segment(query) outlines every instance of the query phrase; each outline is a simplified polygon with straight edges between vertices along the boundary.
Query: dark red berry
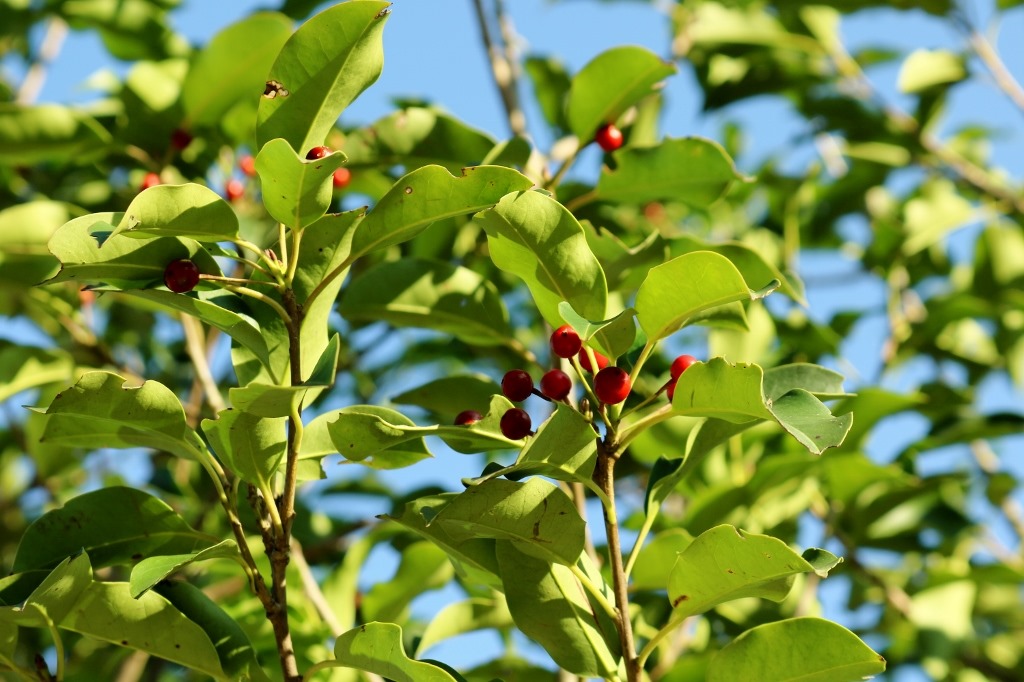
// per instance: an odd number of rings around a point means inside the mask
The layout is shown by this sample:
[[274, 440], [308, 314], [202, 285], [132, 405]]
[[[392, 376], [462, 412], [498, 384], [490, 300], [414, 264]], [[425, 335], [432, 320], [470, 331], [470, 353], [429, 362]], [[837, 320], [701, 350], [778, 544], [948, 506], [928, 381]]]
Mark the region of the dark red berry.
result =
[[472, 410], [466, 410], [461, 412], [455, 417], [454, 424], [457, 425], [469, 425], [477, 422], [482, 419], [482, 415], [478, 411]]
[[598, 128], [594, 138], [598, 145], [606, 152], [611, 152], [620, 148], [624, 142], [624, 138], [622, 133], [613, 123], [607, 123]]
[[550, 338], [550, 347], [555, 355], [562, 358], [570, 358], [581, 350], [582, 346], [582, 342], [577, 332], [569, 325], [563, 325], [554, 331]]
[[684, 354], [675, 358], [672, 363], [670, 369], [670, 375], [673, 380], [677, 379], [687, 368], [700, 361], [692, 355]]
[[351, 171], [346, 168], [339, 168], [334, 171], [332, 180], [334, 188], [339, 189], [343, 189], [348, 186], [351, 179]]
[[195, 287], [199, 280], [199, 269], [190, 259], [179, 259], [171, 262], [166, 266], [164, 274], [164, 283], [172, 292], [179, 293], [184, 293], [190, 291]]
[[511, 440], [518, 440], [530, 434], [532, 423], [529, 414], [524, 410], [520, 408], [511, 408], [501, 417], [500, 426], [502, 434], [507, 438]]
[[519, 369], [515, 369], [507, 372], [504, 376], [501, 383], [502, 391], [506, 398], [514, 402], [519, 402], [524, 400], [533, 392], [533, 381], [529, 374], [523, 370]]
[[[586, 349], [581, 349], [578, 354], [579, 361], [583, 369], [589, 372], [593, 372]], [[597, 351], [593, 351], [595, 358], [597, 362], [598, 370], [604, 369], [609, 363], [609, 359], [605, 356]]]
[[141, 189], [143, 190], [162, 184], [161, 176], [158, 173], [150, 172], [145, 175], [141, 184]]
[[666, 390], [666, 394], [670, 403], [673, 399], [677, 381], [674, 379], [668, 383]]
[[594, 381], [594, 392], [601, 401], [606, 404], [617, 404], [625, 400], [631, 390], [631, 383], [628, 373], [617, 367], [611, 366], [600, 370], [597, 374]]
[[321, 159], [331, 154], [331, 150], [325, 146], [318, 146], [312, 148], [307, 152], [306, 157], [307, 160], [316, 160]]
[[244, 183], [237, 179], [231, 178], [225, 185], [225, 196], [228, 201], [233, 202], [240, 198], [244, 195], [245, 188]]
[[255, 176], [257, 172], [255, 166], [255, 160], [253, 156], [249, 155], [244, 155], [239, 162], [239, 167], [244, 174], [249, 177]]
[[570, 393], [572, 386], [572, 381], [568, 374], [558, 369], [552, 369], [543, 375], [540, 382], [540, 389], [543, 395], [553, 400], [560, 401], [565, 399]]
[[181, 128], [176, 128], [171, 134], [170, 142], [172, 147], [178, 150], [182, 150], [189, 146], [193, 139], [193, 136], [188, 131]]

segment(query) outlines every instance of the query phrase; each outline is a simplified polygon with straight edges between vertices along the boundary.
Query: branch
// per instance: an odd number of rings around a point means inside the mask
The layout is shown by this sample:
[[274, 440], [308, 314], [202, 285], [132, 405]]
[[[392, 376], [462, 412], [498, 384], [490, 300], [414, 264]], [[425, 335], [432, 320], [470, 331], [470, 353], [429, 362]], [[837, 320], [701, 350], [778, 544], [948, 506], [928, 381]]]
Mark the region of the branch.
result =
[[492, 35], [482, 0], [473, 0], [483, 43], [490, 60], [493, 78], [505, 109], [510, 129], [514, 136], [526, 136], [526, 123], [524, 114], [519, 100], [512, 46], [510, 45], [511, 31], [502, 0], [494, 0], [495, 21], [499, 24], [501, 35], [504, 41], [504, 47], [495, 41]]
[[49, 22], [41, 44], [38, 57], [33, 62], [19, 88], [16, 98], [17, 104], [28, 105], [35, 101], [39, 95], [45, 82], [49, 64], [55, 60], [61, 49], [68, 32], [68, 25], [60, 18], [55, 16]]
[[954, 14], [954, 18], [964, 32], [969, 44], [992, 76], [997, 86], [1023, 114], [1024, 112], [1024, 90], [1008, 69], [995, 48], [989, 40], [963, 17]]

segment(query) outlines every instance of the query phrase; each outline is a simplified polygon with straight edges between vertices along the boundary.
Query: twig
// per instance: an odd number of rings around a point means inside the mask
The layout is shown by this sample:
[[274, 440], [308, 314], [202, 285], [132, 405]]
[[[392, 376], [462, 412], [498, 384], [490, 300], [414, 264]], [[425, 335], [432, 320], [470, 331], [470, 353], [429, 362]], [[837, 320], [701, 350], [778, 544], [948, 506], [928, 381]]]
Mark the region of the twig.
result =
[[970, 45], [992, 76], [997, 86], [1011, 101], [1024, 114], [1024, 90], [1008, 69], [991, 42], [980, 32], [962, 15], [954, 12], [953, 19], [964, 32]]
[[48, 66], [58, 56], [68, 32], [68, 25], [60, 18], [55, 16], [49, 22], [39, 50], [38, 58], [33, 62], [19, 88], [16, 99], [17, 104], [27, 105], [37, 100], [46, 79]]
[[524, 136], [526, 132], [526, 121], [519, 99], [511, 46], [507, 42], [510, 32], [510, 28], [505, 17], [504, 6], [502, 0], [494, 0], [494, 12], [501, 34], [505, 39], [504, 49], [492, 36], [483, 0], [473, 0], [483, 43], [490, 60], [493, 78], [505, 109], [510, 129], [514, 136]]
[[226, 404], [211, 371], [207, 356], [207, 351], [201, 323], [195, 318], [189, 315], [182, 315], [181, 321], [186, 341], [186, 348], [196, 373], [197, 378], [201, 384], [208, 404], [215, 412], [220, 412], [226, 409]]

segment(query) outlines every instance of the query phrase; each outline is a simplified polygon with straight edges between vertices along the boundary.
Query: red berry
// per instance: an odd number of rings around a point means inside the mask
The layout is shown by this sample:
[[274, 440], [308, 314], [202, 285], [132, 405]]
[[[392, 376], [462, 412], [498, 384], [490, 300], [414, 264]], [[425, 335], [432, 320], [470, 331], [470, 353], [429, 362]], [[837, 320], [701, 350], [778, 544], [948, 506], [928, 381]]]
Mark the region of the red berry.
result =
[[525, 400], [533, 392], [533, 381], [529, 374], [523, 370], [519, 369], [515, 369], [507, 372], [502, 379], [501, 385], [503, 394], [510, 400], [514, 402], [519, 402]]
[[666, 394], [670, 403], [673, 399], [677, 381], [673, 378], [667, 386], [666, 390]]
[[193, 139], [193, 136], [188, 131], [181, 128], [176, 128], [171, 134], [170, 142], [172, 147], [178, 150], [182, 150], [189, 146]]
[[581, 350], [582, 346], [582, 342], [577, 332], [569, 325], [563, 325], [554, 331], [550, 338], [550, 347], [555, 355], [562, 358], [570, 358]]
[[594, 381], [594, 392], [601, 401], [606, 404], [617, 404], [625, 400], [631, 390], [631, 383], [628, 373], [618, 367], [612, 366], [600, 370], [597, 374]]
[[172, 292], [179, 293], [184, 293], [190, 291], [195, 287], [199, 280], [199, 269], [190, 259], [179, 259], [171, 262], [166, 266], [164, 274], [164, 283]]
[[[583, 369], [589, 372], [593, 372], [586, 349], [581, 349], [578, 355], [580, 363]], [[609, 363], [609, 359], [605, 356], [597, 351], [593, 351], [595, 358], [597, 362], [598, 370], [604, 369]]]
[[542, 393], [550, 399], [558, 401], [564, 400], [570, 393], [572, 386], [572, 381], [568, 374], [558, 369], [552, 369], [543, 375], [540, 382], [540, 388]]
[[511, 408], [501, 417], [500, 426], [503, 435], [510, 440], [518, 440], [530, 434], [532, 424], [531, 419], [528, 413], [520, 408]]
[[325, 146], [318, 146], [312, 148], [307, 152], [306, 157], [307, 160], [316, 160], [321, 159], [331, 154], [331, 150]]
[[351, 179], [351, 171], [346, 168], [337, 168], [333, 174], [333, 186], [337, 189], [343, 189], [348, 186]]
[[684, 354], [675, 358], [672, 363], [670, 369], [670, 375], [673, 380], [677, 379], [682, 373], [692, 365], [700, 361], [692, 355]]
[[143, 190], [162, 184], [161, 176], [158, 173], [150, 172], [145, 175], [141, 184], [141, 189]]
[[255, 160], [253, 156], [249, 155], [244, 155], [239, 162], [239, 167], [244, 174], [249, 177], [254, 177], [257, 173], [255, 166]]
[[613, 123], [607, 123], [598, 128], [594, 138], [598, 145], [606, 152], [611, 152], [620, 148], [624, 142], [624, 138], [622, 133]]
[[454, 424], [457, 425], [469, 425], [479, 421], [482, 419], [482, 415], [478, 411], [472, 410], [466, 410], [461, 412], [455, 417]]
[[244, 183], [237, 179], [232, 178], [225, 184], [225, 196], [228, 201], [233, 202], [242, 197], [244, 193], [245, 189]]

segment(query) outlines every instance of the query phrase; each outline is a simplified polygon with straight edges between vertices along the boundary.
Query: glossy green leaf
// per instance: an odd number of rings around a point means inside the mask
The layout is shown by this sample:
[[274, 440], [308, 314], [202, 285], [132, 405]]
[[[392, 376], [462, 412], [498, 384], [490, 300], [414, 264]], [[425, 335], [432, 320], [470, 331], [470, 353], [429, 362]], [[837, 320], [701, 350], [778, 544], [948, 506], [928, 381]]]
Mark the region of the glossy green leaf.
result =
[[854, 682], [885, 672], [886, 660], [872, 650], [853, 633], [840, 625], [823, 619], [804, 617], [763, 624], [746, 631], [718, 653], [712, 660], [707, 672], [707, 682], [728, 682], [745, 679], [756, 679], [769, 682]]
[[619, 643], [617, 631], [598, 615], [579, 580], [568, 566], [543, 560], [521, 551], [522, 545], [505, 540], [497, 542], [497, 557], [509, 609], [517, 626], [527, 637], [543, 646], [558, 666], [571, 673], [584, 677], [615, 678], [618, 669]]
[[45, 411], [48, 418], [42, 441], [78, 448], [112, 448], [145, 447], [163, 450], [188, 459], [202, 460], [208, 457], [205, 444], [186, 423], [184, 410], [179, 400], [170, 389], [155, 381], [147, 381], [138, 387], [124, 387], [125, 378], [106, 372], [88, 372], [72, 387], [58, 394]]
[[806, 306], [803, 282], [793, 273], [785, 272], [765, 258], [765, 256], [750, 246], [739, 242], [711, 243], [687, 236], [679, 236], [672, 239], [670, 252], [675, 256], [694, 251], [713, 251], [728, 258], [741, 274], [750, 289], [759, 289], [774, 280], [779, 282], [779, 292]]
[[489, 628], [506, 629], [514, 624], [503, 594], [495, 591], [490, 597], [473, 598], [448, 604], [432, 619], [423, 633], [417, 645], [417, 653], [421, 653], [440, 642], [457, 635]]
[[614, 123], [620, 115], [650, 93], [658, 83], [676, 72], [677, 68], [673, 63], [665, 61], [645, 48], [634, 46], [623, 46], [610, 49], [600, 54], [588, 63], [573, 77], [566, 104], [568, 121], [571, 132], [583, 142], [589, 141], [602, 123]]
[[741, 423], [756, 419], [772, 419], [772, 414], [766, 406], [762, 388], [763, 371], [759, 366], [746, 364], [731, 364], [720, 358], [714, 358], [705, 363], [697, 363], [687, 369], [677, 381], [672, 404], [674, 411], [689, 416], [712, 417], [735, 423]]
[[573, 566], [583, 550], [585, 523], [567, 495], [552, 484], [539, 478], [531, 478], [522, 483], [499, 479], [492, 479], [467, 489], [450, 501], [429, 523], [442, 525], [452, 537], [468, 540], [477, 536], [518, 541], [520, 550], [552, 562]]
[[390, 399], [393, 403], [416, 405], [451, 419], [463, 410], [472, 409], [484, 414], [488, 411], [492, 396], [501, 393], [500, 384], [483, 375], [470, 375], [442, 377], [394, 396]]
[[397, 622], [406, 616], [411, 602], [422, 593], [444, 587], [452, 578], [454, 573], [452, 565], [443, 549], [431, 542], [425, 540], [411, 544], [403, 549], [398, 569], [390, 580], [380, 580], [364, 594], [361, 605], [363, 617], [369, 621]]
[[936, 50], [916, 49], [908, 56], [902, 65], [898, 77], [897, 86], [902, 93], [920, 93], [936, 86], [947, 85], [964, 80], [968, 74], [963, 57], [947, 50]]
[[734, 168], [732, 160], [718, 143], [701, 138], [667, 139], [653, 147], [630, 147], [615, 153], [616, 168], [603, 167], [596, 189], [597, 197], [608, 201], [641, 204], [662, 200], [677, 200], [699, 209], [705, 208], [722, 197], [734, 181], [744, 179]]
[[491, 258], [498, 267], [519, 277], [525, 282], [541, 315], [554, 328], [563, 323], [558, 306], [563, 301], [568, 302], [577, 313], [588, 319], [601, 320], [606, 317], [607, 297], [606, 280], [600, 264], [589, 248], [582, 228], [574, 216], [560, 203], [540, 192], [521, 192], [504, 198], [494, 208], [479, 215], [477, 219], [487, 233]]
[[668, 528], [655, 535], [640, 551], [631, 574], [631, 588], [638, 590], [664, 590], [669, 583], [669, 578], [678, 556], [693, 542], [693, 537], [682, 528]]
[[355, 405], [322, 415], [316, 419], [328, 420], [327, 428], [337, 452], [350, 461], [356, 461], [375, 468], [389, 469], [404, 467], [433, 456], [422, 441], [424, 435], [434, 435], [436, 428], [418, 427], [409, 419], [397, 411], [372, 405]]
[[163, 272], [170, 261], [185, 258], [190, 259], [198, 266], [201, 273], [220, 275], [220, 270], [215, 260], [196, 241], [165, 237], [149, 239], [132, 238], [125, 236], [110, 236], [115, 224], [121, 221], [123, 213], [98, 213], [76, 218], [58, 229], [48, 243], [48, 249], [61, 263], [60, 271], [46, 283], [73, 281], [82, 285], [103, 285], [116, 289], [133, 289], [163, 285]]
[[32, 620], [37, 613], [49, 624], [59, 625], [68, 615], [75, 606], [82, 594], [92, 582], [92, 569], [87, 552], [83, 552], [77, 556], [65, 558], [27, 598], [21, 610]]
[[265, 85], [266, 76], [279, 52], [292, 33], [291, 21], [283, 15], [275, 12], [257, 12], [219, 31], [197, 54], [195, 61], [191, 64], [182, 88], [181, 96], [188, 123], [196, 125], [210, 125], [219, 123], [226, 113], [241, 100], [249, 98], [255, 106]]
[[751, 293], [736, 267], [725, 257], [711, 251], [698, 251], [683, 255], [651, 269], [637, 292], [635, 306], [639, 323], [649, 338], [657, 340], [667, 337], [690, 322], [692, 318], [713, 308], [734, 302], [751, 299]]
[[219, 543], [193, 553], [183, 554], [150, 556], [138, 562], [132, 569], [129, 583], [131, 596], [137, 598], [152, 588], [159, 582], [165, 579], [173, 573], [193, 563], [215, 559], [228, 559], [243, 563], [237, 545], [233, 540], [225, 540]]
[[287, 451], [285, 418], [262, 418], [247, 412], [228, 409], [219, 413], [216, 420], [204, 419], [201, 426], [213, 449], [231, 470], [245, 481], [255, 485], [262, 490], [272, 490], [271, 482], [281, 466]]
[[765, 369], [763, 379], [763, 388], [765, 396], [770, 400], [774, 400], [795, 389], [802, 389], [820, 398], [827, 399], [846, 397], [853, 395], [844, 391], [843, 386], [844, 376], [839, 373], [821, 366], [809, 363], [794, 363]]
[[194, 530], [163, 501], [140, 490], [116, 486], [104, 488], [72, 498], [62, 507], [46, 513], [30, 524], [21, 539], [13, 564], [14, 572], [53, 566], [84, 549], [89, 553], [93, 566], [100, 567], [118, 564], [131, 564], [149, 556], [168, 554], [191, 553], [214, 543], [210, 537]]
[[794, 389], [772, 402], [770, 408], [773, 415], [783, 428], [814, 454], [820, 454], [826, 449], [839, 446], [852, 426], [853, 414], [834, 416], [824, 404], [809, 392], [803, 389]]
[[300, 229], [315, 222], [324, 216], [331, 204], [333, 187], [331, 179], [335, 170], [341, 167], [346, 161], [345, 155], [336, 151], [320, 159], [309, 160], [299, 154], [281, 137], [269, 141], [263, 146], [255, 160], [256, 169], [260, 176], [263, 200], [267, 210], [274, 219], [294, 229]]
[[72, 611], [59, 626], [91, 638], [139, 650], [184, 666], [220, 680], [230, 679], [221, 666], [217, 650], [204, 630], [164, 598], [153, 591], [145, 593], [138, 599], [132, 598], [127, 582], [93, 582], [85, 590]]
[[[577, 314], [570, 304], [564, 301], [557, 306], [561, 316], [579, 335], [582, 341], [586, 343], [596, 336], [600, 350], [609, 357], [614, 358], [621, 356], [631, 349], [636, 341], [637, 331], [635, 320], [636, 312], [633, 308], [628, 308], [617, 315], [606, 320], [595, 321], [589, 320]], [[608, 344], [604, 346], [601, 342]]]
[[464, 682], [443, 669], [430, 663], [410, 659], [404, 651], [401, 626], [391, 623], [369, 622], [345, 633], [336, 640], [334, 650], [335, 660], [322, 662], [316, 667], [347, 667], [374, 673], [394, 682]]
[[353, 237], [352, 245], [353, 257], [409, 240], [427, 228], [431, 223], [445, 218], [471, 214], [494, 206], [505, 195], [530, 188], [534, 183], [517, 171], [502, 166], [480, 166], [463, 168], [461, 176], [455, 177], [441, 166], [424, 166], [401, 177], [359, 225]]
[[201, 242], [214, 242], [232, 239], [238, 237], [238, 218], [228, 203], [216, 193], [204, 186], [192, 183], [180, 185], [158, 185], [144, 190], [131, 202], [117, 226], [112, 236], [171, 237], [180, 237], [194, 239]]
[[7, 165], [29, 165], [49, 161], [60, 162], [74, 159], [80, 161], [104, 154], [111, 139], [110, 133], [94, 119], [83, 111], [56, 104], [25, 106], [3, 101], [0, 105], [0, 163]]
[[382, 33], [387, 14], [388, 3], [367, 0], [337, 4], [306, 21], [285, 43], [269, 72], [265, 89], [258, 108], [257, 139], [259, 147], [276, 138], [284, 138], [300, 155], [322, 143], [342, 112], [356, 97], [379, 77], [383, 63]]
[[704, 532], [680, 553], [672, 569], [668, 585], [668, 596], [674, 610], [673, 621], [679, 621], [688, 616], [702, 613], [719, 604], [736, 599], [752, 597], [781, 601], [788, 595], [796, 575], [803, 573], [816, 573], [823, 576], [841, 560], [831, 555], [824, 568], [811, 564], [780, 540], [770, 536], [747, 533], [732, 526], [721, 525]]
[[513, 335], [504, 304], [495, 286], [481, 275], [471, 270], [442, 262], [415, 258], [404, 258], [400, 260], [381, 263], [363, 273], [347, 286], [338, 310], [346, 319], [362, 321], [375, 320], [384, 321], [396, 327], [409, 326], [428, 328], [452, 335], [470, 344], [488, 346], [507, 344]]

